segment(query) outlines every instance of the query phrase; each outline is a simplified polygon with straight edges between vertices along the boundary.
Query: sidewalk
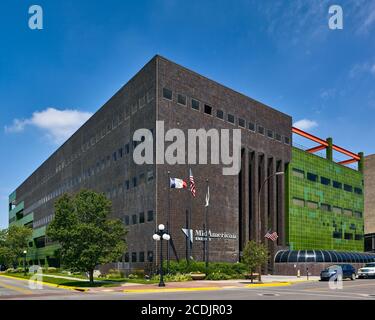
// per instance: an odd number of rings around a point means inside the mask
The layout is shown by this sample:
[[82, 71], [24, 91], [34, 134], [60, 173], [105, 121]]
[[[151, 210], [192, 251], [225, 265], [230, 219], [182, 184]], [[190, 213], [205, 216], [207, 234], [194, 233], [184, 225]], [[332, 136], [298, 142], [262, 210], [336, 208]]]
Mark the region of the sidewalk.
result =
[[240, 279], [242, 280], [221, 280], [219, 281], [203, 280], [180, 282], [168, 282], [165, 287], [159, 287], [158, 284], [145, 284], [125, 283], [118, 287], [104, 288], [100, 287], [96, 288], [90, 288], [90, 291], [95, 292], [101, 292], [99, 291], [110, 292], [139, 293], [164, 292], [193, 291], [200, 291], [217, 290], [235, 288], [255, 288], [266, 287], [285, 286], [289, 286], [295, 283], [310, 281], [308, 282], [318, 281], [319, 277], [310, 276], [308, 281], [306, 277], [297, 278], [296, 276], [282, 276], [264, 275], [260, 284], [257, 280], [252, 284], [250, 280]]

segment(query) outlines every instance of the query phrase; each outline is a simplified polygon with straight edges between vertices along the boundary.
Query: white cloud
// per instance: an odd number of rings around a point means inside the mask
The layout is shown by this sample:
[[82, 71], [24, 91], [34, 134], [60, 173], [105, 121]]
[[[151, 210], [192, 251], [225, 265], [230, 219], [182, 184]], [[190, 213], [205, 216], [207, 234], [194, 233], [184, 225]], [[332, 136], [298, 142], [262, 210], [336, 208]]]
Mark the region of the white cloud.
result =
[[370, 73], [371, 74], [375, 76], [375, 63], [363, 62], [365, 63], [358, 63], [352, 66], [352, 67], [349, 72], [349, 77], [351, 78], [355, 78], [361, 75]]
[[293, 126], [302, 130], [310, 130], [318, 126], [318, 123], [316, 121], [307, 119], [303, 119], [294, 123]]
[[75, 110], [65, 109], [67, 110], [60, 110], [53, 108], [47, 108], [46, 110], [34, 112], [31, 118], [27, 119], [14, 119], [12, 125], [4, 127], [7, 133], [15, 133], [24, 131], [27, 126], [30, 126], [38, 128], [42, 130], [50, 140], [57, 144], [61, 143], [71, 136], [78, 128], [92, 116], [92, 113]]

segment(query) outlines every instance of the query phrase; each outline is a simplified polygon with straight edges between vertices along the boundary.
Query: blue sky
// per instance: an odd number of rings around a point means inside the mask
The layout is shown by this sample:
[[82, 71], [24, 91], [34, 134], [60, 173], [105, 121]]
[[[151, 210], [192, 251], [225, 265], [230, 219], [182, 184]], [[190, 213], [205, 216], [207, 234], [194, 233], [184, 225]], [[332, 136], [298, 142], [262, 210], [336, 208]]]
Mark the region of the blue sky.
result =
[[[302, 126], [320, 137], [332, 136], [337, 144], [356, 152], [375, 153], [375, 115], [375, 0], [334, 1], [318, 0], [290, 0], [182, 1], [66, 0], [62, 1], [54, 0], [3, 0], [0, 27], [0, 227], [7, 227], [7, 196], [27, 177], [84, 121], [104, 103], [134, 74], [157, 53], [256, 99], [293, 116], [294, 121], [304, 120]], [[28, 26], [28, 9], [34, 3], [42, 6], [44, 13], [44, 30], [30, 30]], [[328, 29], [329, 5], [341, 4], [344, 14], [344, 30], [332, 30]]]

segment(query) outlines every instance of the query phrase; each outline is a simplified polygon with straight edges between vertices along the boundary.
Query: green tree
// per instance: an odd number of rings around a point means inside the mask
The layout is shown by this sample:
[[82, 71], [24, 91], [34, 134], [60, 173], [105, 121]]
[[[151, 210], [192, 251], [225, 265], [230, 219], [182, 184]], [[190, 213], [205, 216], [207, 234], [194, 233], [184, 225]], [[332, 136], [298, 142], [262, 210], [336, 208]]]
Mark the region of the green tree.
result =
[[[242, 261], [247, 267], [250, 273], [251, 277], [251, 282], [253, 282], [253, 273], [268, 261], [268, 255], [269, 255], [267, 247], [263, 244], [262, 243], [258, 243], [255, 241], [249, 241], [246, 245], [243, 251], [243, 254]], [[259, 281], [261, 281], [261, 272], [259, 272]]]
[[64, 266], [75, 271], [81, 271], [88, 272], [90, 277], [90, 284], [94, 283], [93, 274], [94, 270], [97, 265], [117, 261], [122, 257], [123, 253], [126, 249], [126, 240], [125, 242], [126, 231], [121, 221], [117, 219], [109, 219], [109, 215], [111, 210], [111, 203], [104, 195], [88, 190], [83, 190], [73, 196], [65, 194], [55, 202], [55, 216], [53, 220], [47, 228], [47, 236], [54, 241], [58, 241], [61, 246], [59, 251], [59, 255]]
[[32, 231], [29, 227], [13, 225], [6, 229], [0, 231], [0, 263], [8, 266], [17, 264], [19, 259], [23, 257], [24, 253], [23, 252], [27, 249], [29, 240], [32, 235]]

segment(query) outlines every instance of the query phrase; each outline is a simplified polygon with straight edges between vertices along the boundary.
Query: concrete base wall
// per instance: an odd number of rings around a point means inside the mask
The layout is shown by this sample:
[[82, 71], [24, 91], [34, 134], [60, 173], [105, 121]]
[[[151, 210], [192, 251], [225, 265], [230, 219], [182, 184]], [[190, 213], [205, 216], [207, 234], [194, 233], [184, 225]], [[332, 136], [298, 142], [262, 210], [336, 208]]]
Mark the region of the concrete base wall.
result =
[[[298, 270], [300, 270], [300, 276], [307, 276], [307, 269], [310, 275], [315, 276], [319, 276], [321, 271], [326, 268], [330, 267], [336, 263], [306, 263], [301, 264], [285, 263], [276, 263], [274, 270], [274, 275], [297, 275]], [[352, 263], [353, 267], [357, 270], [363, 267], [365, 263]], [[336, 265], [341, 265], [338, 262]]]

